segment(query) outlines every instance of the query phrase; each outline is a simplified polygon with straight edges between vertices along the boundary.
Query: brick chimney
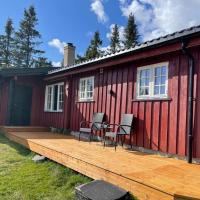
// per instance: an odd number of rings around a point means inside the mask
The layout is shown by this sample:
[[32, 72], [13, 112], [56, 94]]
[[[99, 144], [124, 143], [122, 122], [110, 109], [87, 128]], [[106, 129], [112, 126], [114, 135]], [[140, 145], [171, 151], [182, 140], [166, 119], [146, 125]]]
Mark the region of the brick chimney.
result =
[[74, 47], [72, 43], [66, 43], [68, 44], [64, 46], [64, 65], [65, 67], [68, 66], [75, 64], [75, 45]]

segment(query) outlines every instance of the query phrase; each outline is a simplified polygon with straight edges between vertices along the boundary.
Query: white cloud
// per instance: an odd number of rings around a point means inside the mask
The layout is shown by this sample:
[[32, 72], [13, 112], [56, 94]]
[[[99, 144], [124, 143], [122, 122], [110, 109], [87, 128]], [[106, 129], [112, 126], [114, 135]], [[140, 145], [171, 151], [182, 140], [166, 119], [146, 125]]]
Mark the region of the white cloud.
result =
[[103, 0], [92, 0], [91, 7], [91, 11], [93, 11], [97, 16], [99, 22], [104, 23], [108, 21], [108, 17], [106, 13], [105, 12], [103, 4]]
[[119, 0], [120, 6], [121, 11], [123, 16], [128, 17], [129, 14], [132, 13], [135, 15], [139, 30], [143, 40], [149, 40], [153, 38], [159, 37], [159, 36], [174, 32], [178, 30], [182, 29], [199, 24], [200, 24], [200, 14], [199, 10], [200, 4], [200, 0], [190, 0], [188, 3], [188, 0], [142, 0]]
[[50, 41], [48, 43], [49, 46], [57, 48], [61, 54], [64, 54], [64, 47], [66, 44], [67, 43], [63, 42], [56, 38], [55, 38]]
[[52, 63], [53, 67], [61, 67], [61, 62], [55, 62], [53, 61]]

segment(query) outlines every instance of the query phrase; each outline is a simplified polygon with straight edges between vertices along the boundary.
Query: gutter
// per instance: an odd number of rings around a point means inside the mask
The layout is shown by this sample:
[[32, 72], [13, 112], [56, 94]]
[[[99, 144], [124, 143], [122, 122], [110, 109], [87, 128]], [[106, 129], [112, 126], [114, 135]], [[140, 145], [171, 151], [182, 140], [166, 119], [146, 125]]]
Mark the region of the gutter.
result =
[[187, 127], [187, 135], [188, 139], [187, 154], [187, 161], [188, 163], [192, 163], [193, 149], [193, 112], [194, 102], [193, 104], [194, 94], [194, 58], [191, 53], [190, 53], [186, 47], [187, 45], [185, 41], [182, 41], [182, 50], [183, 54], [187, 56], [189, 61], [188, 64], [188, 73], [189, 71], [188, 80], [188, 110]]

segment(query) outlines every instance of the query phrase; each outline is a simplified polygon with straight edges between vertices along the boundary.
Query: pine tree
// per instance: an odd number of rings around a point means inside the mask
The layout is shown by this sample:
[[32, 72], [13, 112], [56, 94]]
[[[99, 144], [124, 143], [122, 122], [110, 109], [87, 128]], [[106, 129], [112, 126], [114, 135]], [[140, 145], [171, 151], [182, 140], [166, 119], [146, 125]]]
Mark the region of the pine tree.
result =
[[51, 62], [46, 59], [48, 58], [43, 57], [39, 57], [35, 62], [35, 67], [52, 67], [52, 63]]
[[86, 59], [90, 59], [95, 58], [99, 56], [103, 53], [100, 49], [100, 47], [102, 44], [102, 40], [100, 39], [100, 35], [98, 31], [97, 30], [94, 34], [93, 38], [90, 43], [89, 47], [87, 48], [85, 56]]
[[5, 48], [4, 45], [4, 37], [5, 39], [4, 35], [0, 35], [0, 68], [4, 67], [5, 66], [4, 63], [3, 59], [4, 60], [3, 58], [4, 48]]
[[77, 54], [75, 62], [78, 63], [80, 63], [86, 61], [86, 58], [85, 57], [78, 54]]
[[13, 23], [11, 19], [8, 19], [5, 26], [5, 35], [1, 35], [0, 38], [0, 65], [1, 67], [5, 67], [7, 68], [12, 66], [13, 62], [13, 58], [14, 44], [14, 40], [13, 36], [14, 32]]
[[38, 57], [37, 56], [44, 52], [36, 48], [42, 43], [39, 40], [41, 37], [40, 33], [36, 30], [36, 27], [38, 23], [37, 14], [36, 16], [35, 8], [32, 6], [28, 7], [30, 8], [24, 10], [24, 17], [23, 19], [20, 23], [20, 27], [18, 32], [16, 32], [16, 43], [15, 60], [15, 64], [19, 67], [33, 67]]
[[127, 25], [125, 29], [125, 35], [124, 33], [125, 38], [124, 45], [126, 48], [129, 48], [134, 46], [138, 44], [139, 35], [138, 33], [137, 26], [135, 22], [135, 18], [133, 14], [130, 14], [129, 16]]
[[113, 53], [115, 53], [120, 47], [119, 31], [119, 30], [118, 26], [119, 25], [115, 24], [112, 30], [111, 40], [110, 47], [110, 51]]

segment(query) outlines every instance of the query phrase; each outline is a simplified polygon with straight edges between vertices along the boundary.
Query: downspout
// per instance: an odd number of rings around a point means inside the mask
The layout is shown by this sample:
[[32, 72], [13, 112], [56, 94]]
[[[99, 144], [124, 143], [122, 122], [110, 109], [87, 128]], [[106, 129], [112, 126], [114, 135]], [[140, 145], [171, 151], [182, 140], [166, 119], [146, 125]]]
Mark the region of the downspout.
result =
[[189, 73], [188, 78], [188, 110], [187, 127], [187, 136], [188, 140], [187, 151], [187, 161], [188, 163], [192, 163], [193, 149], [193, 101], [194, 97], [193, 93], [194, 89], [194, 58], [191, 54], [186, 47], [186, 44], [183, 40], [182, 45], [182, 50], [183, 54], [187, 56], [189, 61], [188, 70]]

